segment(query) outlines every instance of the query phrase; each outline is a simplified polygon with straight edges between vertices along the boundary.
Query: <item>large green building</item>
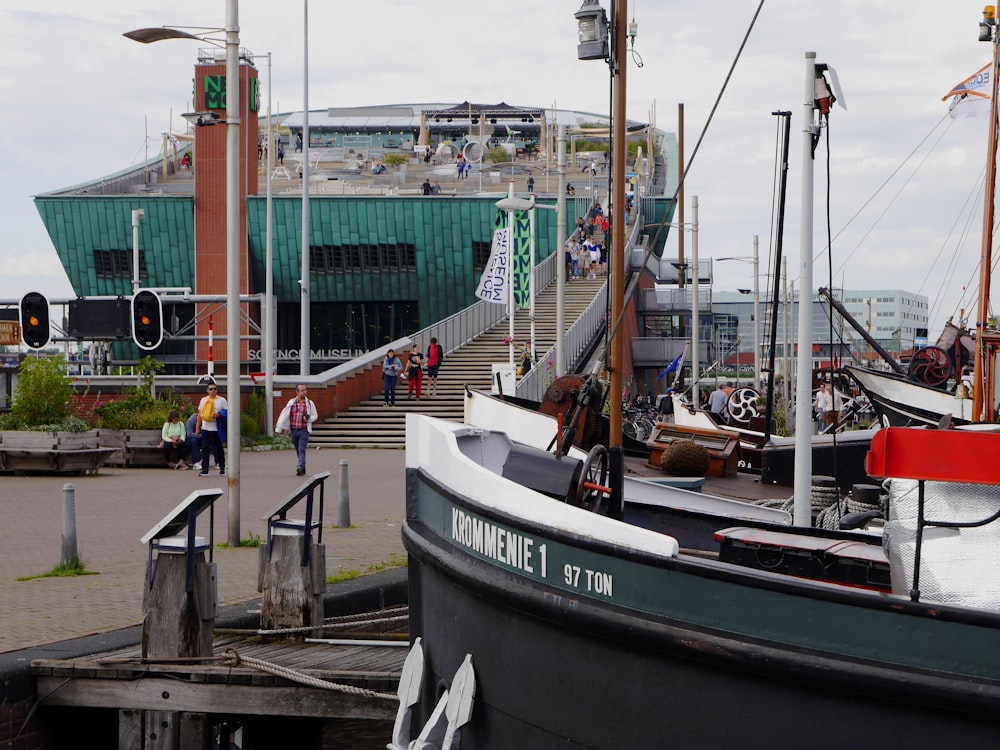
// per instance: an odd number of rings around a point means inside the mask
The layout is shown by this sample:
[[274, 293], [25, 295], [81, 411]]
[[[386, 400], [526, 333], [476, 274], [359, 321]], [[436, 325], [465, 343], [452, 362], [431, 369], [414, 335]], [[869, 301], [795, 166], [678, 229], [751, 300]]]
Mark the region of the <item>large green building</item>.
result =
[[[476, 286], [488, 259], [498, 200], [512, 179], [514, 191], [525, 196], [531, 175], [539, 204], [554, 204], [556, 179], [539, 159], [517, 161], [502, 169], [482, 165], [489, 178], [480, 192], [478, 180], [458, 181], [453, 163], [437, 159], [427, 164], [410, 152], [406, 178], [394, 175], [391, 183], [373, 176], [367, 166], [388, 151], [374, 148], [367, 152], [365, 170], [331, 169], [318, 162], [327, 179], [314, 183], [309, 205], [310, 322], [313, 370], [320, 370], [432, 324], [474, 303]], [[140, 208], [145, 215], [138, 225], [140, 286], [173, 290], [165, 295], [166, 338], [156, 354], [175, 373], [196, 372], [199, 357], [193, 320], [202, 316], [204, 307], [185, 300], [182, 289], [198, 295], [195, 285], [202, 248], [196, 237], [194, 171], [177, 167], [176, 153], [139, 167], [83, 185], [37, 196], [34, 201], [76, 293], [81, 296], [124, 296], [132, 294], [133, 236], [132, 212]], [[294, 132], [285, 129], [289, 152], [282, 170], [273, 171], [273, 287], [277, 305], [276, 344], [279, 371], [298, 371], [296, 352], [300, 336], [300, 284], [303, 246], [301, 181], [294, 172]], [[246, 196], [247, 288], [250, 294], [263, 292], [265, 285], [267, 199], [263, 195], [267, 170], [261, 162], [259, 194]], [[600, 192], [607, 175], [583, 174], [570, 164], [567, 178], [577, 186], [575, 197], [567, 198], [567, 225], [570, 230]], [[659, 178], [648, 183], [647, 222], [671, 215], [665, 165], [674, 140], [660, 133]], [[554, 211], [536, 211], [537, 258], [539, 262], [560, 247]], [[418, 187], [423, 179], [440, 181], [441, 195], [422, 196]], [[116, 358], [128, 360], [139, 353], [128, 342], [117, 344]], [[245, 366], [253, 372], [259, 344], [251, 340]], [[251, 304], [246, 310], [251, 317], [259, 314]]]

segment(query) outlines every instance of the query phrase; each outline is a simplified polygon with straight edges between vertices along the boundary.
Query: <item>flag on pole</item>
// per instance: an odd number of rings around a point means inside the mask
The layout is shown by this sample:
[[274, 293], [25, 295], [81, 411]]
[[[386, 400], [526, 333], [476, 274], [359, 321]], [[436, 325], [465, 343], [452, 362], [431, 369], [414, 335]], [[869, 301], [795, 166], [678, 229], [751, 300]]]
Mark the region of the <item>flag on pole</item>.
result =
[[497, 226], [493, 235], [490, 256], [481, 278], [475, 294], [479, 298], [498, 304], [507, 304], [508, 298], [508, 285], [510, 276], [509, 261], [509, 232], [507, 226]]
[[528, 211], [515, 211], [513, 215], [513, 232], [510, 245], [512, 249], [512, 278], [514, 285], [514, 299], [516, 306], [522, 309], [528, 309], [530, 305], [530, 276], [531, 272], [530, 253], [530, 223]]
[[988, 63], [971, 76], [957, 84], [943, 97], [942, 101], [952, 100], [949, 106], [949, 114], [954, 119], [970, 118], [988, 115], [990, 107], [990, 99], [992, 88], [992, 63]]
[[668, 374], [675, 371], [679, 371], [682, 365], [686, 349], [680, 353], [665, 369], [660, 372], [656, 379], [658, 381], [664, 378]]

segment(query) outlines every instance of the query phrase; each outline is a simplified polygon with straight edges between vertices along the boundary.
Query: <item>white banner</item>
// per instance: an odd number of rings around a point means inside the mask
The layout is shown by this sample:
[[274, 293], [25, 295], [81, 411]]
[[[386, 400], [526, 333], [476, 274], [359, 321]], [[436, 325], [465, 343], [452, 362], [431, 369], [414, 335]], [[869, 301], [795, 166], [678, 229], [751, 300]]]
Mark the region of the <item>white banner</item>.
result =
[[507, 228], [501, 228], [494, 232], [489, 260], [476, 290], [476, 296], [487, 301], [500, 304], [506, 304], [508, 300], [508, 290], [510, 258], [509, 247], [509, 234]]

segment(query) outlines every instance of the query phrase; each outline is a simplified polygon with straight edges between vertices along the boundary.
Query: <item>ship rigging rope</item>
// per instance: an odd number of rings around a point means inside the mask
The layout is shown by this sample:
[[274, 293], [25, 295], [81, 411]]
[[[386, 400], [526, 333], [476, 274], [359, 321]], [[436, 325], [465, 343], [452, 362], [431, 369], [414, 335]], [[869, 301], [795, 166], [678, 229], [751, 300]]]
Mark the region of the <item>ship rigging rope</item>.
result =
[[358, 697], [385, 700], [397, 700], [398, 696], [393, 693], [378, 692], [359, 687], [326, 681], [300, 671], [251, 657], [241, 656], [234, 648], [227, 648], [221, 658], [223, 665], [231, 668], [243, 665], [283, 678], [313, 687]]

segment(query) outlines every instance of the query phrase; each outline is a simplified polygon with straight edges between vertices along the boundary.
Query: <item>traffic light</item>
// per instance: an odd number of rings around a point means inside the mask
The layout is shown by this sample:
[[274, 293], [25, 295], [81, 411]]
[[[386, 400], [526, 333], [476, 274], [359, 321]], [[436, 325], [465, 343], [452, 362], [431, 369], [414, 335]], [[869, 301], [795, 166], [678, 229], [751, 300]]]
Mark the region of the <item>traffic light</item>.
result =
[[44, 295], [36, 292], [29, 292], [22, 297], [19, 308], [22, 337], [26, 345], [34, 350], [44, 348], [50, 341], [50, 324], [48, 300]]
[[134, 294], [131, 305], [132, 319], [132, 337], [136, 344], [143, 350], [152, 350], [157, 348], [163, 340], [163, 329], [162, 306], [159, 296], [155, 292], [148, 290], [140, 290]]

